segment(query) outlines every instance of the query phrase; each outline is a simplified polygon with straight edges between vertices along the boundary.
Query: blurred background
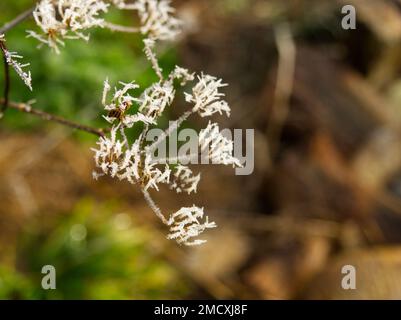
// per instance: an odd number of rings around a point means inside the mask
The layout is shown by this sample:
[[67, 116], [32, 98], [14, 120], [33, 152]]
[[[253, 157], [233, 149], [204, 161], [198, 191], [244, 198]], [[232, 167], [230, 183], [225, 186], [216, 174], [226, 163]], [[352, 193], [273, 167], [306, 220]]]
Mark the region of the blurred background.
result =
[[[255, 129], [255, 172], [249, 176], [236, 176], [231, 168], [201, 166], [202, 178], [197, 195], [189, 197], [163, 190], [153, 195], [165, 212], [173, 212], [177, 207], [198, 204], [220, 225], [207, 233], [208, 244], [194, 248], [183, 248], [165, 239], [166, 230], [153, 215], [135, 186], [108, 179], [92, 180], [93, 156], [90, 149], [96, 141], [95, 137], [42, 121], [9, 109], [0, 126], [0, 299], [179, 299], [183, 298], [288, 299], [401, 299], [401, 0], [177, 0], [172, 3], [185, 23], [184, 33], [178, 44], [164, 44], [158, 47], [162, 67], [167, 72], [177, 64], [198, 72], [203, 71], [222, 78], [231, 85], [224, 90], [233, 110], [231, 118], [217, 117], [223, 128]], [[90, 126], [105, 127], [100, 102], [103, 81], [108, 76], [111, 83], [136, 80], [143, 87], [157, 80], [144, 56], [140, 37], [101, 30], [92, 31], [90, 43], [69, 40], [59, 56], [45, 48], [37, 49], [37, 40], [25, 37], [27, 29], [35, 29], [34, 21], [27, 21], [7, 33], [7, 45], [31, 63], [34, 91], [30, 93], [13, 73], [11, 99], [18, 102], [36, 99], [35, 107]], [[0, 2], [0, 25], [33, 5], [30, 0]], [[341, 267], [350, 264], [357, 269], [357, 290], [341, 290]], [[40, 285], [43, 265], [53, 265], [57, 271], [57, 290], [43, 290]], [[357, 11], [357, 30], [343, 30], [341, 9], [344, 4], [353, 4]], [[109, 21], [127, 25], [136, 21], [130, 12], [109, 12]], [[166, 112], [162, 125], [181, 114], [184, 106], [180, 105]], [[192, 117], [187, 126], [201, 128], [205, 123]]]

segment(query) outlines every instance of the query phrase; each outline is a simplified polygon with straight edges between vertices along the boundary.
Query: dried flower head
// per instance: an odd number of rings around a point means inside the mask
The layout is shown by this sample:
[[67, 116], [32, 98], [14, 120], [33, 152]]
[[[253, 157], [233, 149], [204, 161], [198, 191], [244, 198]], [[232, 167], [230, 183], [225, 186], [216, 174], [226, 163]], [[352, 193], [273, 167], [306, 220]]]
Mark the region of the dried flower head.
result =
[[123, 153], [123, 144], [117, 137], [117, 132], [118, 128], [115, 127], [111, 129], [110, 138], [105, 137], [101, 137], [97, 143], [99, 145], [99, 149], [92, 149], [95, 153], [95, 158], [96, 166], [101, 169], [101, 173], [95, 172], [93, 173], [93, 177], [97, 179], [101, 176], [106, 175], [110, 175], [111, 177], [115, 177], [120, 174], [127, 168], [127, 164], [125, 160], [125, 156], [128, 152]]
[[194, 111], [198, 112], [201, 117], [211, 116], [216, 113], [223, 114], [221, 113], [225, 112], [227, 116], [230, 116], [230, 108], [227, 102], [220, 98], [226, 96], [218, 90], [228, 85], [222, 83], [222, 80], [212, 76], [203, 74], [198, 77], [198, 83], [194, 86], [192, 90], [192, 94], [185, 93], [186, 101], [191, 102], [195, 104]]
[[140, 32], [153, 40], [172, 40], [180, 33], [181, 22], [173, 16], [175, 9], [170, 4], [170, 0], [137, 0], [134, 4], [129, 7], [132, 9], [136, 9], [140, 18], [141, 23]]
[[[169, 163], [176, 163], [177, 158], [166, 158], [164, 162], [154, 158], [153, 152], [158, 144], [166, 141], [174, 130], [178, 129], [183, 122], [192, 114], [207, 116], [224, 112], [229, 115], [230, 109], [227, 103], [220, 100], [224, 95], [217, 90], [225, 85], [214, 77], [202, 74], [192, 89], [192, 95], [186, 94], [186, 100], [192, 104], [189, 110], [167, 128], [158, 138], [155, 142], [151, 143], [145, 139], [150, 124], [156, 124], [166, 108], [173, 104], [176, 94], [173, 81], [178, 80], [179, 84], [183, 86], [194, 80], [194, 75], [187, 70], [177, 66], [168, 76], [146, 88], [139, 96], [132, 94], [133, 91], [140, 90], [138, 85], [134, 83], [120, 83], [122, 88], [116, 89], [111, 101], [107, 103], [107, 97], [111, 89], [107, 80], [105, 81], [102, 102], [108, 114], [104, 117], [113, 126], [109, 137], [100, 137], [98, 144], [100, 149], [93, 149], [95, 153], [95, 162], [100, 171], [94, 173], [95, 179], [103, 175], [107, 175], [139, 185], [150, 206], [163, 223], [170, 227], [168, 238], [176, 240], [179, 244], [190, 245], [204, 244], [204, 240], [194, 239], [206, 229], [216, 227], [215, 223], [199, 222], [203, 215], [203, 209], [195, 207], [189, 208], [183, 208], [174, 214], [168, 219], [164, 216], [151, 197], [148, 190], [153, 189], [159, 191], [159, 184], [165, 184], [178, 193], [196, 193], [200, 178], [200, 174], [194, 175], [191, 169], [179, 162], [170, 168]], [[202, 156], [206, 156], [210, 163], [236, 166], [241, 167], [240, 161], [233, 156], [233, 141], [223, 136], [217, 124], [209, 122], [208, 126], [199, 133], [199, 145]], [[131, 145], [124, 130], [133, 126], [138, 122], [144, 123], [143, 129], [139, 137]]]
[[233, 156], [233, 141], [223, 136], [220, 131], [217, 123], [211, 123], [209, 120], [208, 126], [204, 129], [200, 131], [199, 138], [199, 143], [202, 155], [208, 157], [206, 158], [212, 162], [210, 163], [216, 164], [231, 165], [234, 167], [240, 167], [242, 166], [239, 160]]
[[39, 34], [33, 31], [28, 31], [29, 36], [33, 37], [52, 48], [58, 53], [60, 45], [64, 46], [64, 39], [80, 39], [89, 40], [89, 36], [82, 32], [93, 27], [103, 27], [105, 22], [99, 15], [108, 11], [108, 4], [100, 0], [42, 0], [37, 5], [33, 13], [34, 18], [37, 24], [41, 29], [44, 34]]
[[175, 79], [182, 81], [180, 83], [181, 86], [185, 86], [187, 83], [192, 81], [195, 79], [195, 75], [194, 73], [190, 73], [187, 69], [177, 66], [176, 66], [173, 72], [171, 73], [170, 78], [174, 80]]
[[170, 188], [174, 190], [178, 193], [184, 192], [188, 194], [195, 193], [197, 192], [197, 187], [201, 177], [199, 172], [199, 175], [194, 175], [191, 169], [184, 165], [178, 164], [173, 175], [171, 184]]
[[111, 87], [106, 79], [104, 86], [102, 102], [105, 109], [108, 113], [104, 117], [108, 122], [112, 124], [116, 122], [120, 123], [124, 126], [130, 128], [137, 122], [143, 122], [147, 124], [153, 124], [155, 120], [151, 117], [149, 117], [142, 113], [138, 113], [134, 115], [128, 113], [128, 111], [136, 101], [138, 104], [141, 100], [139, 98], [135, 98], [130, 95], [129, 92], [140, 87], [134, 83], [126, 83], [120, 82], [123, 88], [119, 89], [115, 88], [115, 92], [110, 102], [107, 104], [107, 97]]
[[170, 178], [171, 171], [167, 165], [165, 165], [164, 171], [157, 167], [157, 162], [153, 160], [150, 154], [147, 154], [144, 161], [142, 182], [146, 191], [150, 188], [157, 189], [155, 190], [159, 191], [158, 184], [163, 183], [169, 184]]
[[[45, 44], [59, 53], [59, 45], [64, 46], [64, 39], [80, 39], [89, 40], [89, 35], [83, 32], [94, 27], [103, 27], [108, 28], [114, 31], [125, 32], [139, 32], [146, 36], [150, 41], [161, 40], [173, 40], [179, 32], [180, 21], [173, 16], [175, 10], [170, 5], [170, 0], [138, 0], [128, 3], [123, 0], [42, 0], [36, 5], [33, 15], [37, 24], [43, 32], [40, 34], [34, 31], [28, 31], [28, 36], [33, 37]], [[133, 10], [137, 11], [140, 21], [140, 27], [131, 27], [116, 25], [105, 21], [101, 14], [108, 12], [110, 3], [119, 9]], [[153, 47], [148, 43], [147, 48]]]
[[189, 246], [200, 245], [206, 242], [206, 240], [196, 239], [190, 240], [197, 237], [207, 229], [214, 228], [218, 226], [213, 222], [209, 222], [208, 216], [203, 223], [199, 220], [203, 219], [204, 213], [203, 208], [199, 208], [195, 206], [187, 208], [185, 206], [171, 216], [169, 222], [170, 226], [170, 232], [167, 238], [176, 240], [178, 244], [183, 244]]
[[[110, 137], [99, 137], [98, 148], [94, 148], [97, 171], [92, 175], [96, 178], [105, 174], [138, 185], [150, 207], [163, 223], [169, 227], [168, 239], [175, 239], [177, 243], [190, 246], [202, 244], [207, 241], [196, 238], [207, 229], [216, 227], [215, 222], [209, 222], [207, 216], [203, 222], [204, 210], [198, 207], [183, 207], [167, 219], [148, 192], [152, 189], [158, 191], [162, 184], [179, 193], [196, 194], [201, 175], [195, 175], [189, 167], [183, 164], [183, 160], [179, 158], [156, 159], [153, 152], [160, 144], [167, 141], [173, 131], [177, 130], [190, 115], [197, 114], [202, 117], [211, 116], [217, 113], [230, 115], [230, 106], [221, 98], [225, 95], [218, 90], [226, 86], [221, 79], [201, 73], [198, 77], [198, 81], [193, 85], [191, 93], [184, 93], [185, 100], [189, 103], [189, 108], [160, 135], [151, 143], [146, 138], [151, 125], [156, 125], [166, 109], [173, 105], [177, 92], [175, 88], [176, 82], [181, 86], [187, 85], [195, 80], [195, 74], [177, 65], [171, 73], [165, 77], [154, 50], [157, 40], [169, 40], [177, 35], [180, 22], [171, 15], [174, 11], [168, 0], [139, 0], [128, 2], [121, 0], [110, 0], [114, 5], [121, 9], [129, 9], [138, 11], [141, 22], [140, 31], [146, 35], [144, 52], [159, 80], [143, 90], [141, 94], [136, 94], [140, 89], [137, 84], [120, 82], [121, 87], [115, 90], [113, 96], [108, 100], [111, 89], [107, 79], [104, 84], [102, 103], [108, 114], [104, 117], [112, 126]], [[240, 161], [233, 156], [233, 142], [221, 134], [217, 124], [209, 122], [208, 126], [200, 132], [199, 143], [201, 151], [212, 163], [236, 166], [241, 166]], [[141, 121], [143, 130], [132, 144], [128, 138], [127, 130]]]
[[136, 4], [131, 2], [132, 3], [127, 3], [126, 0], [111, 0], [111, 3], [119, 9], [131, 10], [135, 10], [136, 8]]
[[153, 85], [144, 91], [139, 100], [140, 106], [139, 111], [147, 117], [154, 120], [161, 116], [166, 107], [171, 105], [175, 97], [175, 91], [173, 86], [171, 82], [158, 82]]

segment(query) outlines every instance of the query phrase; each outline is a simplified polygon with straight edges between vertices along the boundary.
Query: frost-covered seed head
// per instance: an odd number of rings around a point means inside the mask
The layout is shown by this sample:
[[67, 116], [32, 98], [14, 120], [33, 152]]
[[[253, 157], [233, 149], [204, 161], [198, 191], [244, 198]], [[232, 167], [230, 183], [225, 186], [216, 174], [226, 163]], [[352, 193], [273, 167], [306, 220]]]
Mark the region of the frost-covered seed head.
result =
[[219, 127], [217, 123], [211, 123], [210, 120], [208, 126], [200, 132], [199, 137], [199, 143], [202, 155], [203, 156], [206, 154], [211, 163], [216, 164], [231, 165], [234, 167], [242, 167], [242, 166], [239, 160], [233, 156], [233, 141], [223, 136], [220, 132]]
[[140, 88], [135, 82], [127, 83], [120, 82], [121, 88], [119, 89], [115, 88], [115, 92], [110, 102], [107, 104], [107, 97], [111, 89], [111, 88], [107, 80], [104, 83], [104, 88], [102, 98], [102, 102], [105, 109], [108, 113], [104, 118], [110, 123], [112, 124], [116, 122], [120, 123], [126, 127], [131, 128], [134, 124], [138, 122], [142, 122], [146, 124], [154, 124], [154, 118], [148, 116], [142, 113], [130, 114], [127, 113], [131, 107], [135, 103], [140, 103], [141, 100], [130, 95], [130, 91]]
[[154, 40], [172, 40], [180, 33], [181, 22], [173, 16], [175, 9], [170, 4], [170, 0], [137, 0], [131, 7], [137, 9], [141, 22], [141, 33]]
[[94, 27], [103, 27], [105, 22], [103, 18], [99, 17], [101, 13], [107, 12], [109, 5], [100, 0], [42, 0], [37, 5], [33, 13], [36, 23], [41, 29], [44, 34], [39, 34], [33, 31], [28, 31], [29, 36], [33, 37], [45, 44], [59, 53], [59, 45], [64, 46], [64, 39], [81, 39], [88, 40], [89, 36], [81, 32]]
[[187, 82], [193, 81], [195, 79], [195, 75], [194, 73], [190, 73], [187, 69], [177, 66], [175, 66], [175, 68], [171, 74], [170, 75], [170, 79], [173, 80], [175, 79], [180, 80], [180, 85], [183, 86], [187, 84]]
[[144, 185], [145, 192], [150, 188], [157, 189], [155, 190], [159, 191], [158, 184], [162, 183], [167, 184], [170, 182], [170, 177], [171, 171], [166, 164], [164, 171], [160, 170], [157, 166], [157, 162], [153, 160], [150, 154], [147, 154], [145, 160], [143, 171], [143, 175], [142, 179], [145, 186]]
[[200, 174], [195, 176], [189, 167], [178, 164], [174, 171], [170, 188], [174, 190], [178, 193], [184, 192], [188, 194], [195, 193], [197, 192], [197, 187], [201, 177]]
[[123, 169], [120, 165], [122, 161], [123, 155], [123, 143], [117, 137], [117, 129], [119, 128], [115, 127], [111, 129], [110, 138], [106, 137], [100, 137], [97, 143], [100, 149], [92, 149], [95, 153], [95, 162], [97, 167], [101, 169], [101, 173], [93, 173], [96, 178], [103, 175], [109, 175], [115, 178], [119, 171]]
[[230, 108], [227, 102], [221, 99], [221, 98], [225, 96], [224, 93], [219, 92], [220, 88], [227, 86], [227, 84], [222, 83], [222, 80], [212, 76], [203, 74], [200, 76], [198, 76], [198, 82], [193, 88], [191, 94], [185, 92], [186, 101], [194, 104], [193, 111], [198, 112], [201, 117], [211, 116], [216, 113], [223, 114], [221, 113], [225, 112], [227, 116], [230, 116]]
[[166, 107], [171, 105], [175, 97], [175, 91], [171, 83], [167, 82], [162, 83], [158, 82], [153, 85], [144, 91], [139, 100], [140, 108], [139, 106], [139, 111], [147, 117], [156, 120], [162, 114]]
[[194, 206], [192, 207], [184, 207], [182, 208], [171, 216], [169, 221], [170, 227], [170, 232], [167, 238], [176, 240], [178, 244], [183, 244], [189, 246], [200, 245], [206, 242], [206, 240], [197, 239], [193, 240], [193, 238], [197, 237], [201, 234], [207, 229], [214, 228], [218, 226], [214, 222], [210, 222], [207, 216], [202, 224], [201, 219], [203, 219], [204, 213], [204, 209]]

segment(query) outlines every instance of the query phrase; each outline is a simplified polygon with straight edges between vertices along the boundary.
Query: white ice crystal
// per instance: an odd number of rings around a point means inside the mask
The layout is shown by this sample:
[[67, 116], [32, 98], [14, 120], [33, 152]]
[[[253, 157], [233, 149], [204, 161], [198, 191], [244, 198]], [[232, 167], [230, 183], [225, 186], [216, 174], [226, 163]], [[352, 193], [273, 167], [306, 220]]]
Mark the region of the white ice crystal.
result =
[[[31, 72], [29, 71], [24, 71], [24, 68], [28, 67], [30, 63], [22, 64], [16, 60], [19, 59], [23, 59], [23, 57], [17, 53], [8, 51], [6, 47], [2, 44], [2, 48], [4, 56], [6, 60], [7, 64], [11, 66], [29, 89], [32, 91], [32, 81]], [[0, 42], [5, 42], [5, 36], [2, 34], [0, 34]]]
[[97, 178], [103, 175], [109, 175], [112, 177], [116, 177], [118, 173], [125, 168], [121, 165], [124, 157], [123, 153], [123, 149], [124, 143], [117, 138], [117, 132], [118, 128], [115, 127], [111, 129], [110, 138], [106, 137], [100, 137], [98, 143], [99, 149], [92, 149], [95, 153], [95, 162], [97, 167], [101, 169], [101, 173], [94, 172], [93, 176]]
[[220, 132], [219, 127], [217, 123], [211, 123], [210, 120], [208, 126], [204, 129], [200, 131], [199, 136], [199, 143], [201, 151], [202, 157], [206, 155], [206, 156], [213, 164], [217, 164], [230, 165], [240, 167], [242, 166], [239, 160], [233, 156], [233, 141], [223, 136]]
[[132, 2], [130, 3], [125, 0], [111, 0], [111, 3], [119, 9], [134, 10], [135, 10], [137, 6], [136, 6], [135, 2]]
[[214, 228], [218, 226], [213, 222], [209, 222], [208, 216], [203, 223], [199, 220], [203, 219], [204, 213], [203, 208], [199, 208], [195, 206], [189, 208], [185, 207], [182, 208], [171, 216], [169, 221], [170, 227], [170, 232], [167, 238], [176, 240], [178, 244], [183, 244], [189, 246], [200, 245], [206, 242], [206, 240], [197, 239], [191, 240], [196, 237], [197, 237], [207, 229]]
[[154, 40], [172, 40], [179, 34], [180, 30], [181, 22], [173, 16], [175, 9], [170, 4], [170, 0], [137, 0], [129, 7], [137, 10], [141, 21], [141, 25], [140, 29], [141, 33]]
[[[106, 113], [104, 117], [111, 127], [107, 134], [101, 133], [96, 148], [93, 148], [96, 169], [93, 173], [94, 180], [106, 175], [139, 186], [150, 207], [161, 221], [169, 227], [168, 239], [174, 239], [180, 244], [190, 246], [204, 244], [205, 240], [196, 238], [207, 229], [215, 228], [217, 224], [204, 217], [204, 209], [195, 206], [182, 208], [167, 218], [153, 200], [149, 192], [151, 190], [159, 191], [161, 185], [166, 185], [178, 193], [195, 194], [202, 174], [196, 174], [177, 157], [167, 158], [164, 164], [154, 159], [153, 151], [161, 143], [166, 142], [177, 129], [193, 114], [205, 117], [224, 113], [229, 117], [231, 110], [220, 89], [226, 86], [221, 79], [201, 73], [189, 93], [184, 93], [185, 101], [190, 104], [178, 119], [172, 122], [168, 128], [152, 143], [146, 139], [151, 126], [156, 125], [167, 108], [172, 106], [179, 90], [178, 84], [182, 87], [196, 81], [195, 74], [184, 68], [176, 66], [166, 77], [159, 63], [155, 48], [157, 41], [172, 40], [180, 33], [181, 22], [174, 16], [175, 11], [170, 0], [39, 0], [33, 12], [33, 18], [42, 32], [28, 31], [28, 35], [35, 38], [59, 53], [59, 47], [64, 45], [65, 39], [80, 39], [89, 40], [89, 29], [99, 27], [124, 32], [140, 32], [144, 37], [144, 52], [159, 79], [148, 87], [142, 89], [134, 82], [120, 82], [113, 92], [108, 80], [104, 82], [102, 104]], [[199, 133], [200, 154], [207, 157], [214, 164], [241, 166], [240, 161], [233, 156], [233, 142], [222, 135], [217, 124], [209, 122], [208, 126]], [[111, 5], [119, 9], [136, 11], [139, 18], [139, 27], [121, 26], [107, 22], [104, 17]], [[23, 70], [29, 64], [21, 64], [16, 61], [22, 57], [14, 52], [9, 52], [4, 45], [4, 35], [0, 35], [1, 48], [8, 64], [12, 66], [28, 87], [32, 90], [30, 73]], [[143, 131], [127, 131], [135, 126]]]
[[102, 98], [102, 102], [105, 109], [109, 113], [103, 117], [112, 125], [116, 120], [122, 124], [126, 127], [131, 128], [134, 124], [138, 122], [142, 122], [148, 124], [154, 124], [154, 118], [146, 115], [142, 113], [132, 114], [128, 114], [127, 112], [135, 102], [140, 104], [142, 101], [141, 99], [135, 98], [128, 93], [140, 87], [134, 83], [126, 83], [120, 82], [121, 87], [123, 88], [119, 89], [115, 88], [115, 92], [110, 102], [107, 104], [107, 97], [109, 92], [111, 88], [107, 80], [105, 80]]
[[195, 78], [194, 73], [190, 73], [187, 69], [177, 66], [176, 66], [172, 73], [170, 74], [170, 78], [180, 80], [180, 85], [183, 86], [187, 84], [187, 82], [193, 81]]
[[178, 193], [184, 192], [188, 194], [195, 193], [197, 192], [197, 187], [200, 180], [200, 174], [195, 176], [190, 168], [184, 165], [178, 164], [174, 172], [170, 188], [174, 190]]
[[[137, 84], [120, 82], [122, 88], [116, 89], [111, 101], [107, 104], [107, 97], [111, 89], [107, 79], [104, 83], [104, 88], [102, 98], [102, 102], [106, 111], [108, 111], [108, 115], [103, 117], [110, 123], [113, 124], [109, 139], [106, 137], [100, 137], [98, 143], [100, 149], [92, 149], [95, 153], [95, 162], [97, 167], [101, 169], [101, 172], [94, 172], [93, 176], [97, 178], [103, 175], [108, 175], [112, 177], [116, 177], [121, 180], [126, 180], [133, 184], [140, 184], [145, 190], [152, 189], [159, 190], [158, 184], [170, 182], [170, 170], [168, 166], [161, 167], [149, 154], [143, 155], [142, 145], [144, 135], [142, 134], [131, 146], [125, 133], [125, 128], [131, 128], [136, 122], [141, 122], [147, 125], [155, 122], [155, 119], [159, 117], [166, 104], [172, 99], [168, 94], [166, 97], [164, 93], [172, 94], [168, 89], [165, 93], [162, 87], [156, 84], [145, 90], [139, 99], [130, 95], [130, 91], [140, 88]], [[134, 103], [139, 104], [139, 111], [133, 114], [128, 112]], [[121, 138], [116, 137], [119, 134]]]
[[122, 180], [126, 180], [132, 184], [139, 184], [143, 185], [145, 192], [149, 189], [154, 189], [159, 190], [158, 184], [163, 183], [169, 183], [171, 169], [166, 165], [164, 170], [159, 169], [149, 154], [142, 160], [140, 145], [142, 139], [139, 137], [131, 147], [123, 134], [121, 140], [117, 136], [120, 127], [116, 126], [111, 129], [110, 138], [106, 137], [100, 137], [97, 143], [99, 149], [93, 148], [95, 155], [95, 163], [100, 172], [94, 170], [93, 176], [96, 180], [100, 177], [105, 175]]
[[173, 86], [170, 82], [166, 82], [162, 83], [158, 82], [153, 85], [144, 91], [139, 100], [140, 105], [139, 110], [140, 112], [151, 119], [156, 119], [161, 116], [161, 115], [167, 106], [171, 105], [175, 97], [175, 91]]
[[158, 184], [163, 183], [168, 184], [170, 180], [170, 175], [171, 171], [167, 165], [165, 166], [164, 171], [160, 170], [157, 166], [157, 162], [152, 159], [151, 155], [147, 154], [145, 159], [145, 163], [143, 169], [143, 179], [145, 183], [145, 187], [144, 188], [146, 192], [150, 188], [157, 189], [155, 190], [159, 191]]
[[230, 108], [227, 102], [220, 99], [226, 95], [218, 91], [221, 88], [227, 86], [227, 84], [223, 84], [221, 79], [208, 75], [201, 74], [203, 75], [198, 76], [198, 83], [194, 86], [192, 90], [192, 94], [185, 93], [186, 101], [189, 102], [194, 103], [194, 111], [200, 113], [198, 114], [202, 117], [210, 116], [216, 113], [222, 114], [224, 111], [228, 117], [230, 114]]

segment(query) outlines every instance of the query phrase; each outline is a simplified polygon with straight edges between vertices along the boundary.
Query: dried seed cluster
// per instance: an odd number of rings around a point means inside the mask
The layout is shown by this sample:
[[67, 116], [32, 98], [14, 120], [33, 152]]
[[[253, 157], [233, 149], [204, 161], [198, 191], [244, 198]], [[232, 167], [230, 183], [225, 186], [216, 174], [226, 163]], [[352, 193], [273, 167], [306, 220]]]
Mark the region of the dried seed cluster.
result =
[[[201, 73], [197, 76], [185, 68], [177, 67], [165, 77], [154, 50], [157, 41], [174, 39], [178, 34], [181, 23], [175, 16], [169, 0], [40, 0], [33, 13], [36, 22], [42, 32], [28, 31], [29, 36], [36, 38], [42, 43], [59, 52], [59, 45], [64, 46], [64, 39], [90, 39], [87, 30], [94, 27], [105, 27], [118, 31], [141, 32], [144, 36], [144, 52], [159, 80], [143, 90], [134, 82], [128, 83], [120, 82], [113, 92], [109, 82], [105, 80], [102, 98], [102, 103], [106, 113], [103, 117], [111, 126], [109, 135], [99, 137], [97, 148], [93, 148], [96, 168], [93, 174], [94, 179], [107, 175], [139, 186], [150, 207], [160, 219], [169, 229], [168, 239], [176, 240], [180, 244], [191, 246], [205, 243], [197, 237], [207, 229], [215, 228], [216, 224], [204, 216], [204, 209], [196, 206], [184, 207], [167, 217], [163, 214], [150, 195], [149, 190], [159, 190], [159, 185], [165, 184], [178, 193], [196, 193], [201, 176], [185, 165], [183, 159], [166, 158], [163, 164], [155, 158], [154, 152], [189, 116], [196, 114], [202, 117], [209, 117], [217, 114], [230, 116], [230, 108], [220, 89], [226, 86], [221, 79]], [[198, 144], [203, 157], [207, 158], [212, 163], [238, 167], [242, 165], [233, 155], [233, 141], [223, 136], [217, 123], [209, 122], [208, 126], [200, 131]], [[177, 83], [182, 87], [192, 83], [191, 91], [183, 93], [189, 108], [175, 121], [153, 142], [148, 142], [146, 138], [151, 127], [156, 125], [166, 109], [174, 104], [177, 93], [175, 87]], [[125, 10], [135, 10], [138, 14], [140, 24], [138, 28], [112, 25], [104, 20], [103, 16], [112, 6]], [[9, 65], [13, 67], [28, 87], [31, 89], [31, 74], [22, 70], [27, 66], [16, 62], [21, 56], [7, 50], [4, 45], [2, 49]], [[139, 136], [131, 142], [126, 131], [138, 124], [144, 128]], [[4, 35], [0, 35], [0, 45], [5, 43]], [[195, 155], [188, 155], [187, 161]]]

